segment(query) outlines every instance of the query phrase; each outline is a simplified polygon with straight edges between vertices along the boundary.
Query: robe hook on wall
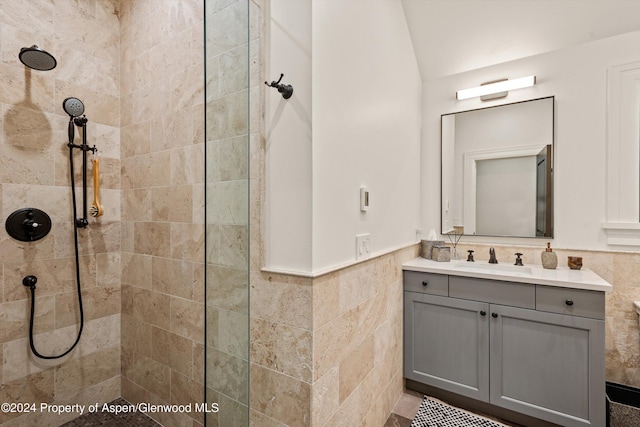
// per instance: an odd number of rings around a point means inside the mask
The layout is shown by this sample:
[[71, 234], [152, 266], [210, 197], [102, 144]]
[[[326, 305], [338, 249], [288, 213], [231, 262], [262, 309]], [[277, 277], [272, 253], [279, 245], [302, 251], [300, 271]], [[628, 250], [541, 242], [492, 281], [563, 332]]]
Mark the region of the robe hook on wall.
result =
[[280, 84], [280, 82], [285, 74], [281, 74], [281, 75], [278, 81], [272, 81], [269, 85], [269, 83], [265, 81], [265, 85], [272, 87], [277, 88], [278, 92], [281, 93], [284, 99], [288, 99], [292, 96], [293, 92], [293, 87], [290, 85]]

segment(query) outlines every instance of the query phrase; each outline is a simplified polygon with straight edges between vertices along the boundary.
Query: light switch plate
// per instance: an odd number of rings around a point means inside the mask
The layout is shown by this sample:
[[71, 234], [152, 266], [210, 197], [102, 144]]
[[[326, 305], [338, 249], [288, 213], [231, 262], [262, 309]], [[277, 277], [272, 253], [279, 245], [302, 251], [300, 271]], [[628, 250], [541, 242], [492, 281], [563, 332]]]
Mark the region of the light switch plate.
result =
[[369, 233], [356, 236], [356, 260], [368, 258], [370, 255], [370, 234]]

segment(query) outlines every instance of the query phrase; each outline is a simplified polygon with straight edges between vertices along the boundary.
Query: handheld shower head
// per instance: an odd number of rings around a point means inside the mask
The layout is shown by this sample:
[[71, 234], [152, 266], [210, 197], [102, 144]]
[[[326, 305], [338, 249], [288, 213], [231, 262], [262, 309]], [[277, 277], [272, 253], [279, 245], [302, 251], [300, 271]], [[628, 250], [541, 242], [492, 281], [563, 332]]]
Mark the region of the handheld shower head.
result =
[[63, 108], [66, 113], [72, 118], [80, 116], [84, 113], [84, 104], [78, 98], [72, 97], [67, 97], [63, 102]]
[[56, 67], [57, 63], [56, 59], [49, 53], [35, 45], [31, 47], [21, 48], [19, 55], [20, 61], [27, 67], [40, 71], [49, 71]]
[[69, 144], [73, 144], [74, 138], [75, 138], [74, 121], [77, 120], [76, 118], [84, 113], [84, 104], [78, 98], [72, 97], [67, 97], [63, 102], [63, 108], [66, 113], [70, 116], [70, 120], [68, 126], [68, 136]]

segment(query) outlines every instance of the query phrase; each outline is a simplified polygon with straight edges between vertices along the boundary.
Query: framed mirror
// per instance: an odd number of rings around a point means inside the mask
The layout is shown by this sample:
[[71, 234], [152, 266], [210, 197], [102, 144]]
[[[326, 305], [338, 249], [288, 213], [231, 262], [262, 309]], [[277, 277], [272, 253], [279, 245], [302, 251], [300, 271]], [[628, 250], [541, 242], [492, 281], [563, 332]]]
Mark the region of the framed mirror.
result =
[[443, 234], [453, 233], [469, 235], [553, 238], [554, 138], [554, 97], [546, 97], [532, 100], [442, 115], [441, 120], [442, 183], [441, 192], [441, 225]]

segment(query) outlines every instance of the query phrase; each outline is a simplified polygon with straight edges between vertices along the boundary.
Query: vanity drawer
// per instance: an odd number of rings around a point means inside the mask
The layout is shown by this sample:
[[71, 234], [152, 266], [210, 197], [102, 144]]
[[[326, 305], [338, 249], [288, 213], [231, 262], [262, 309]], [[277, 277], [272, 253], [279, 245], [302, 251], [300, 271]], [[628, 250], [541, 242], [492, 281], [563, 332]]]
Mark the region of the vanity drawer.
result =
[[538, 285], [536, 287], [536, 310], [598, 319], [605, 319], [605, 296], [603, 292]]
[[404, 290], [407, 291], [417, 292], [444, 296], [448, 296], [448, 276], [446, 275], [430, 273], [410, 271], [404, 271]]
[[535, 307], [535, 285], [512, 282], [454, 276], [449, 276], [449, 296], [459, 298], [485, 302], [495, 304], [534, 309]]

